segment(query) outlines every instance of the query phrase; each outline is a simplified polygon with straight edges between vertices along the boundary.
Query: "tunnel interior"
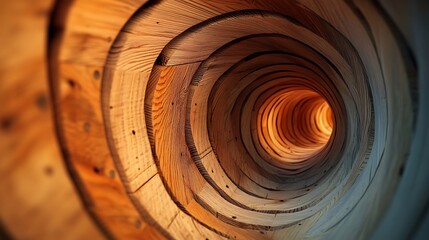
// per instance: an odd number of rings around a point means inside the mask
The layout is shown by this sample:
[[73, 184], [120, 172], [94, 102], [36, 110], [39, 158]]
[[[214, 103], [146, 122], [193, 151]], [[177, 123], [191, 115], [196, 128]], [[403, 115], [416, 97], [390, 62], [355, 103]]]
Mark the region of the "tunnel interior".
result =
[[[20, 238], [55, 238], [67, 232], [72, 240], [86, 235], [96, 239], [384, 239], [421, 238], [426, 232], [414, 234], [421, 221], [427, 224], [427, 208], [425, 218], [410, 214], [422, 211], [429, 198], [419, 187], [409, 197], [417, 206], [409, 213], [396, 205], [404, 201], [406, 185], [424, 186], [428, 177], [412, 178], [425, 169], [425, 138], [417, 139], [428, 130], [423, 127], [428, 111], [421, 108], [427, 98], [421, 94], [428, 87], [422, 82], [426, 72], [421, 55], [399, 21], [414, 23], [405, 17], [397, 19], [391, 13], [408, 4], [403, 1], [301, 0], [245, 1], [115, 0], [73, 1], [51, 1], [38, 7], [47, 10], [38, 29], [45, 52], [39, 53], [43, 69], [38, 81], [45, 84], [40, 105], [47, 100], [45, 128], [33, 126], [34, 131], [47, 132], [42, 150], [29, 153], [27, 159], [52, 158], [55, 163], [44, 167], [44, 176], [58, 175], [63, 180], [40, 183], [47, 195], [40, 194], [40, 199], [49, 199], [51, 189], [62, 189], [64, 196], [73, 196], [68, 205], [60, 198], [29, 205], [15, 191], [10, 199], [1, 202], [1, 227], [8, 235]], [[57, 224], [24, 230], [25, 225], [18, 224], [33, 208], [42, 209], [28, 223], [54, 215]], [[8, 130], [8, 138], [2, 139], [1, 153], [7, 153], [8, 163], [26, 154], [21, 148], [12, 148], [17, 131]], [[416, 27], [423, 26], [418, 18], [427, 15], [427, 4], [418, 2], [408, 5], [416, 15]], [[27, 184], [9, 174], [0, 192], [19, 186], [29, 189]], [[410, 220], [410, 226], [394, 227], [393, 221], [398, 215]], [[18, 199], [23, 207], [20, 215], [9, 210]], [[80, 218], [67, 231], [65, 225], [73, 215]], [[50, 201], [62, 206], [58, 212], [48, 210]], [[17, 108], [10, 103], [0, 118]], [[427, 39], [426, 30], [415, 39]], [[426, 10], [417, 11], [415, 6], [426, 6]]]

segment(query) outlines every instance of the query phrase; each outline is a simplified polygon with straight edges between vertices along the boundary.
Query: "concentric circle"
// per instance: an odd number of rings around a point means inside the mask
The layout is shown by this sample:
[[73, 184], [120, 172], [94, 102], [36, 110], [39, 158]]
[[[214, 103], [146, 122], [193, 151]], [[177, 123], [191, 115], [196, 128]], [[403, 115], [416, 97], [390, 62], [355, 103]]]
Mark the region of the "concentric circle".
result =
[[[350, 173], [345, 164], [338, 164], [344, 149], [332, 147], [333, 142], [351, 149], [350, 141], [362, 141], [368, 136], [353, 134], [374, 120], [365, 116], [361, 106], [356, 105], [357, 100], [366, 108], [372, 108], [367, 85], [355, 86], [357, 78], [364, 83], [368, 80], [364, 74], [347, 74], [350, 69], [362, 69], [361, 65], [341, 56], [325, 39], [273, 12], [252, 10], [228, 13], [206, 21], [190, 28], [168, 43], [158, 57], [147, 84], [144, 101], [145, 105], [144, 111], [147, 136], [158, 171], [159, 179], [167, 190], [164, 194], [168, 194], [177, 205], [204, 227], [234, 225], [236, 233], [252, 234], [252, 229], [266, 231], [280, 230], [311, 216], [326, 206], [325, 199], [347, 189], [346, 185], [333, 189], [326, 185], [316, 186], [324, 178], [346, 183], [353, 175], [339, 177], [328, 173], [329, 168]], [[347, 114], [362, 117], [362, 125], [352, 126], [348, 131], [355, 137], [346, 139], [346, 119], [339, 120], [337, 136], [328, 144], [332, 132], [321, 138], [316, 137], [324, 134], [311, 126], [318, 111], [329, 105], [321, 94], [326, 95], [339, 117]], [[267, 130], [264, 125], [272, 125], [266, 112], [276, 111], [278, 100], [284, 108], [300, 108], [303, 124], [293, 126], [292, 119], [298, 119], [294, 110], [282, 110], [283, 115], [290, 113], [291, 117], [284, 116], [286, 127]], [[124, 83], [112, 74], [110, 92], [125, 92]], [[278, 139], [286, 139], [285, 145], [290, 144], [293, 151], [280, 153]], [[256, 24], [239, 32], [234, 30], [249, 18]], [[211, 36], [221, 28], [224, 36], [213, 42], [206, 40], [207, 36]], [[329, 51], [312, 48], [312, 41], [324, 42]], [[147, 199], [140, 195], [135, 199], [143, 207], [149, 210]], [[107, 116], [113, 126], [119, 126], [114, 121], [116, 114], [110, 108]], [[296, 34], [308, 31], [308, 36], [299, 40]], [[364, 153], [370, 145], [363, 145], [355, 150]], [[129, 103], [131, 109], [138, 109], [139, 103], [134, 101]], [[194, 51], [203, 43], [207, 46], [202, 52]], [[116, 100], [110, 98], [109, 106], [117, 108]], [[267, 32], [266, 26], [270, 22], [278, 23]], [[111, 132], [114, 139], [120, 138], [121, 132]], [[235, 107], [242, 110], [237, 116], [231, 111]], [[238, 123], [238, 135], [230, 125]], [[278, 71], [265, 71], [272, 66], [278, 66]], [[341, 34], [333, 32], [337, 39], [345, 39]], [[140, 145], [148, 145], [141, 136]], [[349, 164], [355, 165], [355, 159], [348, 159]], [[123, 44], [131, 43], [133, 39], [128, 38]], [[182, 57], [197, 53], [190, 59]], [[322, 165], [326, 167], [326, 171], [319, 172]], [[241, 179], [247, 179], [246, 185], [240, 183]], [[256, 70], [260, 72], [254, 76], [249, 76]], [[350, 87], [359, 91], [351, 93]], [[309, 101], [311, 105], [299, 106]], [[292, 101], [293, 96], [302, 100]], [[333, 62], [344, 64], [337, 67]], [[351, 48], [352, 57], [357, 57]], [[292, 28], [302, 28], [298, 32]], [[345, 100], [350, 101], [345, 108]], [[340, 95], [338, 88], [343, 88]], [[360, 100], [366, 96], [367, 101]], [[325, 115], [325, 121], [330, 118]]]
[[283, 89], [269, 89], [261, 96], [257, 119], [257, 127], [258, 139], [256, 139], [273, 159], [286, 163], [295, 163], [308, 160], [318, 153], [327, 143], [331, 136], [333, 125], [333, 120], [331, 108], [324, 98], [316, 92], [303, 86], [283, 86]]
[[[343, 219], [367, 219], [352, 210], [377, 197], [370, 184], [386, 185], [376, 175], [389, 174], [378, 169], [387, 162], [383, 149], [397, 145], [385, 137], [394, 130], [388, 121], [391, 111], [399, 111], [385, 101], [394, 90], [386, 85], [387, 75], [379, 60], [383, 53], [377, 40], [355, 13], [350, 19], [338, 14], [335, 8], [326, 8], [310, 2], [276, 1], [211, 2], [166, 0], [139, 6], [139, 10], [123, 18], [123, 25], [115, 25], [113, 44], [104, 44], [104, 51], [91, 54], [90, 43], [65, 39], [61, 47], [70, 49], [78, 43], [84, 45], [85, 55], [74, 55], [68, 49], [60, 53], [61, 65], [58, 69], [59, 81], [64, 85], [68, 79], [86, 76], [93, 70], [102, 72], [102, 80], [94, 83], [83, 78], [77, 82], [82, 90], [77, 93], [66, 87], [56, 89], [64, 101], [59, 109], [62, 137], [78, 176], [95, 206], [94, 214], [118, 236], [124, 236], [115, 223], [119, 221], [131, 236], [137, 236], [144, 231], [175, 239], [216, 239], [223, 238], [254, 239], [319, 238], [329, 231], [342, 236], [341, 224], [350, 224]], [[104, 169], [112, 169], [110, 178], [92, 178], [85, 167], [88, 162], [97, 163]], [[99, 210], [113, 205], [119, 211], [106, 217]], [[103, 189], [112, 192], [114, 200], [102, 199], [99, 194]], [[356, 9], [351, 4], [340, 2], [345, 11]], [[357, 24], [357, 29], [350, 31], [349, 23]], [[79, 34], [69, 31], [69, 36], [78, 38]], [[405, 98], [403, 104], [411, 104], [410, 99]], [[89, 63], [94, 63], [90, 70], [85, 67]], [[85, 139], [85, 144], [78, 143], [77, 139]], [[356, 229], [365, 229], [365, 222]], [[363, 5], [361, 11], [370, 11]]]

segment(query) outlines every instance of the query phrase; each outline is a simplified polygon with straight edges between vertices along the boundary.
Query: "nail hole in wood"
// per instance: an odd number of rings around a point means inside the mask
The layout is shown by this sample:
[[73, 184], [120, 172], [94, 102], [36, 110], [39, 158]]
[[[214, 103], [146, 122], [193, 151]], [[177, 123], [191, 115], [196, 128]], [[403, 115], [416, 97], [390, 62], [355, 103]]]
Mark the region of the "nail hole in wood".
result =
[[46, 166], [44, 170], [44, 171], [47, 176], [51, 176], [53, 173], [53, 168], [50, 166]]
[[115, 171], [111, 169], [109, 172], [110, 179], [111, 178], [115, 178]]
[[76, 86], [75, 81], [72, 79], [68, 79], [67, 82], [70, 87], [73, 88]]
[[91, 125], [87, 122], [85, 122], [83, 126], [84, 131], [89, 132], [91, 127]]
[[2, 118], [1, 124], [1, 128], [5, 130], [9, 129], [12, 125], [13, 122], [11, 118], [4, 118], [3, 120]]
[[95, 70], [93, 74], [94, 79], [98, 80], [100, 77], [100, 72], [97, 70]]
[[140, 228], [142, 224], [140, 220], [136, 220], [134, 225], [136, 228]]
[[43, 110], [47, 108], [47, 98], [44, 94], [40, 94], [37, 98], [36, 100], [36, 104], [39, 108]]
[[404, 171], [405, 166], [404, 165], [403, 163], [399, 169], [399, 176], [402, 176]]

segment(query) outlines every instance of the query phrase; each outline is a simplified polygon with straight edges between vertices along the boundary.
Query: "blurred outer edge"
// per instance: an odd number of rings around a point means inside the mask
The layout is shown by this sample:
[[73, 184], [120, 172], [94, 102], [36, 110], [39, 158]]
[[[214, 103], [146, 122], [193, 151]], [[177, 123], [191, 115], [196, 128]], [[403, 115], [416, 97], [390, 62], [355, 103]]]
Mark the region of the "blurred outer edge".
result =
[[422, 0], [407, 1], [405, 0], [380, 0], [380, 5], [384, 9], [401, 31], [415, 55], [418, 69], [417, 70], [418, 88], [420, 100], [418, 100], [419, 110], [417, 117], [416, 127], [411, 145], [411, 149], [408, 160], [405, 164], [404, 173], [388, 209], [371, 239], [426, 239], [429, 235], [429, 193], [428, 189], [429, 183], [429, 174], [427, 173], [429, 169], [429, 130], [428, 126], [429, 118], [429, 109], [427, 105], [429, 102], [429, 47], [427, 43], [429, 40], [429, 29], [427, 26], [427, 19], [429, 15], [429, 2]]
[[[67, 160], [69, 156], [66, 149], [63, 148], [64, 144], [62, 144], [63, 140], [58, 126], [59, 116], [56, 112], [57, 107], [55, 107], [59, 98], [56, 94], [55, 88], [55, 84], [53, 80], [56, 75], [55, 68], [53, 67], [49, 67], [48, 76], [50, 95], [53, 99], [52, 103], [54, 108], [52, 110], [55, 127], [55, 131], [58, 139], [57, 145], [58, 144], [69, 176], [76, 189], [83, 206], [89, 215], [102, 233], [109, 239], [114, 239], [114, 236], [103, 225], [94, 212], [89, 209], [91, 203], [84, 193], [82, 188], [78, 188], [81, 186], [80, 179], [75, 176], [76, 174], [71, 162]], [[49, 66], [55, 66], [57, 58], [59, 47], [58, 47], [61, 43], [66, 19], [70, 10], [74, 0], [55, 0], [50, 16], [48, 29], [47, 30], [47, 37], [46, 48]]]
[[83, 238], [102, 239], [99, 228], [93, 224], [76, 193], [76, 189], [67, 173], [59, 149], [54, 127], [54, 123], [48, 79], [47, 44], [47, 37], [50, 14], [55, 1], [51, 0], [35, 1], [4, 1], [0, 10], [1, 32], [2, 36], [0, 40], [4, 48], [0, 49], [0, 100], [2, 104], [0, 108], [0, 118], [2, 125], [0, 136], [0, 149], [1, 154], [0, 171], [2, 178], [0, 182], [0, 238], [33, 239], [79, 239]]

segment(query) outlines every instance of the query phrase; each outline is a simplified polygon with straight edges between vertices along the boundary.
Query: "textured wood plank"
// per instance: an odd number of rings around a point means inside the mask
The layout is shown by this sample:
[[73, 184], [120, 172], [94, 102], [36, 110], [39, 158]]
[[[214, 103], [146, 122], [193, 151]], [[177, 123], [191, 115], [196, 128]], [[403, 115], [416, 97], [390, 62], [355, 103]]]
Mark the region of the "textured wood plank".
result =
[[[159, 239], [368, 239], [386, 212], [390, 214], [381, 229], [398, 213], [398, 202], [402, 202], [404, 187], [425, 180], [420, 175], [410, 180], [410, 171], [416, 171], [419, 146], [413, 140], [422, 138], [423, 131], [414, 132], [424, 118], [418, 81], [419, 66], [414, 58], [416, 47], [409, 48], [405, 40], [417, 42], [401, 22], [403, 36], [378, 2], [334, 0], [323, 1], [305, 0], [206, 1], [202, 0], [57, 0], [54, 16], [50, 17], [53, 1], [41, 1], [31, 5], [26, 0], [9, 3], [0, 11], [2, 23], [1, 31], [4, 48], [0, 51], [1, 63], [0, 101], [4, 103], [0, 111], [0, 151], [5, 160], [0, 162], [0, 227], [2, 232], [15, 238], [78, 239], [82, 238]], [[410, 222], [395, 229], [399, 236], [410, 236], [410, 226], [418, 224], [413, 210], [406, 214]], [[410, 203], [421, 209], [426, 199], [416, 200], [417, 190], [410, 190]], [[385, 230], [379, 230], [376, 236], [386, 235]], [[408, 19], [403, 13], [396, 19]], [[396, 205], [389, 209], [392, 198]]]

